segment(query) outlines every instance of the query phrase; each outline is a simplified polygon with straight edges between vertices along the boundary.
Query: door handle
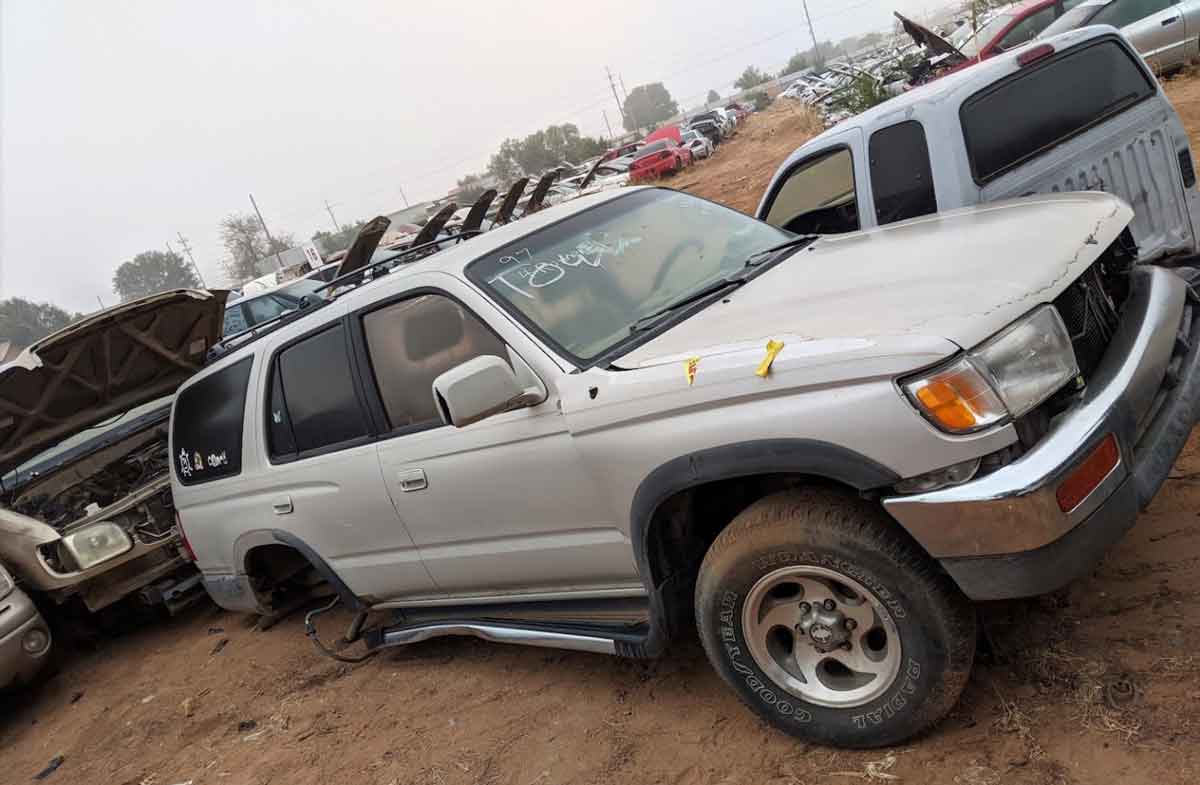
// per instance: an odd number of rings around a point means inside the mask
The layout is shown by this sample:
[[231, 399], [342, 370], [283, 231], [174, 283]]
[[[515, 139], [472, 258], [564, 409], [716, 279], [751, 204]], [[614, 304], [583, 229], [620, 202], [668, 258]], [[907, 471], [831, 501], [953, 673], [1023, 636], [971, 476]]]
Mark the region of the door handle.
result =
[[1166, 19], [1162, 20], [1161, 26], [1168, 26], [1174, 23], [1179, 21], [1180, 17], [1176, 16]]
[[428, 487], [427, 477], [422, 469], [416, 469], [399, 473], [398, 477], [400, 489], [404, 493], [419, 491]]
[[272, 506], [275, 515], [285, 515], [293, 512], [293, 503], [290, 496], [282, 496], [273, 501]]

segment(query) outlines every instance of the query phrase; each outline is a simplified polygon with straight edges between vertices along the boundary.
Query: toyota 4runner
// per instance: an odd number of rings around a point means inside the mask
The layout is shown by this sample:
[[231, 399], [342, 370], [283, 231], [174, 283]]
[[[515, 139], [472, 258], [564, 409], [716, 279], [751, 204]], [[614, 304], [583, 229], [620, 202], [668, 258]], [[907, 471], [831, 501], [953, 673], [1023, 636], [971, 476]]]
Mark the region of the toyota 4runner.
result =
[[1200, 345], [1194, 297], [1182, 278], [1165, 268], [1134, 265], [1129, 207], [1112, 195], [1087, 193], [1041, 196], [917, 218], [875, 230], [830, 237], [796, 235], [684, 193], [643, 187], [584, 197], [411, 263], [378, 268], [368, 283], [334, 282], [335, 297], [272, 324], [183, 384], [171, 419], [172, 490], [186, 538], [213, 599], [230, 610], [267, 613], [325, 593], [358, 613], [345, 637], [372, 651], [447, 634], [640, 657], [656, 655], [693, 620], [714, 668], [749, 706], [784, 731], [812, 741], [851, 746], [893, 745], [932, 725], [953, 706], [968, 677], [977, 638], [972, 601], [1046, 593], [1089, 571], [1155, 495], [1197, 417]]

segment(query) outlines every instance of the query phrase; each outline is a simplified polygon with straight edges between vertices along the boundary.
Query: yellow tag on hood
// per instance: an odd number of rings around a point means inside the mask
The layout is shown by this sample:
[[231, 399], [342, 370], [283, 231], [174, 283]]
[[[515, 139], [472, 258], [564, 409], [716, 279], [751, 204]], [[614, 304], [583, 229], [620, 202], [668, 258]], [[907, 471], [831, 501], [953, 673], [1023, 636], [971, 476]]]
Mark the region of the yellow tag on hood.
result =
[[697, 357], [690, 357], [685, 362], [685, 373], [689, 386], [693, 385], [695, 380], [698, 364], [701, 358]]
[[768, 375], [772, 364], [775, 358], [779, 355], [785, 344], [781, 341], [769, 340], [766, 346], [766, 355], [755, 371], [757, 376], [764, 378]]

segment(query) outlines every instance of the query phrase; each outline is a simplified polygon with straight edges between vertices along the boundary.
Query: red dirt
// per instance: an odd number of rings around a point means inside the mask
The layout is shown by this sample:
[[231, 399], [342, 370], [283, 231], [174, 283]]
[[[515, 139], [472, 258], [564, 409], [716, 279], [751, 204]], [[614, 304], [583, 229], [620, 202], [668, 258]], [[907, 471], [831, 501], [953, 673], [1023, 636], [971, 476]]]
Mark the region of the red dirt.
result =
[[[1157, 500], [1093, 575], [1048, 598], [983, 607], [995, 654], [980, 658], [962, 701], [948, 719], [928, 736], [895, 750], [855, 753], [806, 746], [767, 728], [712, 673], [695, 639], [680, 641], [664, 658], [647, 664], [591, 655], [445, 639], [391, 651], [361, 666], [342, 665], [321, 657], [304, 638], [298, 616], [260, 633], [249, 618], [201, 608], [179, 619], [105, 641], [96, 651], [70, 653], [61, 673], [37, 691], [6, 698], [0, 718], [0, 783], [25, 783], [59, 753], [66, 760], [46, 783], [242, 785], [533, 783], [686, 783], [788, 785], [894, 781], [933, 785], [1047, 785], [1114, 782], [1148, 785], [1200, 782], [1200, 665], [1193, 642], [1200, 639], [1200, 439], [1195, 435]], [[711, 161], [678, 176], [672, 184], [751, 210], [775, 165], [814, 129], [803, 117], [782, 108], [758, 116]], [[1167, 89], [1194, 133], [1200, 126], [1200, 79], [1173, 81]], [[1118, 703], [1124, 684], [1133, 684], [1132, 700]], [[328, 638], [341, 630], [332, 622], [323, 625]]]

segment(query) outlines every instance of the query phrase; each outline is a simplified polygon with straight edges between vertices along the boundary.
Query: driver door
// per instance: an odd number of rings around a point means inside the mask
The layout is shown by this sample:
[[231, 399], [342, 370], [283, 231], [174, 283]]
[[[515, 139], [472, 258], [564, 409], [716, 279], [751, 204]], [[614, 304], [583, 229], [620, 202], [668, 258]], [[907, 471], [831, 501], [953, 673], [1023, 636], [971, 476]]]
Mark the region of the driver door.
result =
[[[395, 509], [411, 534], [429, 572], [442, 595], [464, 599], [527, 595], [577, 595], [621, 589], [641, 591], [630, 545], [583, 462], [566, 427], [552, 381], [562, 370], [494, 308], [462, 283], [443, 275], [413, 277], [413, 288], [425, 279], [439, 288], [414, 288], [352, 316], [371, 380], [378, 392], [379, 413], [392, 435], [376, 443], [383, 476]], [[500, 414], [462, 428], [442, 423], [431, 386], [439, 374], [481, 355], [498, 356], [511, 365], [522, 387], [544, 390], [544, 401], [537, 405]]]

